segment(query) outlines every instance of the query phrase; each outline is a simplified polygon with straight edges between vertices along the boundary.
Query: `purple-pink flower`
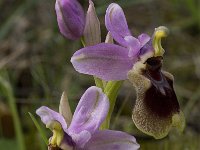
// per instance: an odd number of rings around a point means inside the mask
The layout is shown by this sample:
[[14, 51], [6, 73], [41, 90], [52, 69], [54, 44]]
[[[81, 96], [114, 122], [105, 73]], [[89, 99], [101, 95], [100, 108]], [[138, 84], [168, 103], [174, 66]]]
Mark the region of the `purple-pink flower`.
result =
[[123, 132], [118, 131], [106, 130], [99, 130], [100, 126], [104, 120], [108, 112], [109, 108], [109, 101], [107, 97], [100, 88], [94, 87], [90, 87], [86, 91], [81, 98], [75, 111], [70, 125], [68, 126], [63, 116], [47, 107], [43, 106], [39, 108], [36, 112], [41, 118], [42, 122], [49, 128], [53, 131], [53, 135], [50, 139], [50, 147], [58, 147], [64, 150], [74, 150], [72, 149], [81, 150], [103, 150], [101, 149], [108, 150], [135, 150], [139, 148], [139, 146], [136, 141], [134, 137]]
[[67, 38], [73, 40], [75, 40], [79, 38], [83, 35], [85, 24], [85, 16], [83, 8], [77, 0], [56, 0], [55, 8], [56, 12], [58, 25], [61, 33]]
[[[129, 30], [126, 19], [124, 13], [122, 9], [118, 4], [114, 3], [111, 3], [107, 9], [105, 17], [105, 24], [108, 31], [110, 31], [111, 34], [114, 39], [121, 45], [129, 49], [129, 57], [136, 57], [139, 55], [140, 51], [141, 48], [150, 41], [150, 37], [146, 34], [144, 34], [144, 33], [138, 36], [138, 38], [133, 37]], [[150, 50], [152, 50], [151, 48]]]
[[105, 19], [105, 23], [108, 30], [111, 34], [115, 41], [116, 41], [121, 45], [101, 43], [94, 46], [90, 46], [83, 48], [79, 50], [72, 56], [71, 61], [74, 67], [78, 72], [82, 73], [96, 76], [102, 79], [107, 81], [112, 80], [123, 80], [127, 79], [127, 74], [132, 68], [134, 64], [137, 60], [141, 59], [142, 56], [146, 54], [153, 53], [153, 48], [152, 44], [151, 39], [147, 34], [142, 34], [138, 36], [138, 38], [133, 37], [129, 31], [128, 27], [124, 13], [122, 9], [118, 4], [112, 3], [107, 9]]

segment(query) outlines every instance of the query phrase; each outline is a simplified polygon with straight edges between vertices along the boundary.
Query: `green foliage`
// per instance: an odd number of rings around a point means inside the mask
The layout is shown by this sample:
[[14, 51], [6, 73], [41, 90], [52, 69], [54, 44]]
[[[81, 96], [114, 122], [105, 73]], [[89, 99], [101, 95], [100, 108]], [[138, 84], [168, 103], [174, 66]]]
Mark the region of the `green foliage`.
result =
[[12, 89], [10, 84], [9, 81], [8, 81], [1, 76], [0, 77], [0, 90], [3, 95], [7, 99], [13, 118], [14, 124], [16, 135], [18, 147], [21, 150], [25, 150], [25, 148], [24, 137], [22, 131], [22, 127], [19, 117], [15, 101], [15, 97], [14, 97]]
[[16, 148], [17, 142], [18, 141], [6, 139], [0, 139], [0, 149], [5, 150], [14, 150], [12, 149], [16, 150], [20, 150], [19, 149], [17, 146]]
[[48, 140], [46, 136], [46, 134], [39, 124], [35, 117], [29, 112], [29, 114], [32, 120], [36, 127], [42, 138], [46, 145], [48, 145]]

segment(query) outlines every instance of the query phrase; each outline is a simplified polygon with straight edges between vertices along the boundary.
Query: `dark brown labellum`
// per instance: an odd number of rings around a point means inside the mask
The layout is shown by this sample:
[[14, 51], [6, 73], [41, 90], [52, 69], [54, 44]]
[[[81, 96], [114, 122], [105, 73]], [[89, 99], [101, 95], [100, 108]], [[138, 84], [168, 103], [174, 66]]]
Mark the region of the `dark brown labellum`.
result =
[[161, 72], [162, 62], [162, 58], [160, 57], [152, 57], [147, 60], [147, 66], [145, 71], [144, 72], [144, 76], [146, 76], [151, 82], [152, 83], [150, 88], [145, 92], [144, 101], [147, 108], [153, 113], [154, 113], [160, 117], [165, 117], [169, 116], [174, 113], [179, 111], [179, 106], [177, 98], [173, 88], [173, 82], [170, 78], [166, 76]]
[[141, 131], [158, 139], [165, 137], [168, 133], [172, 127], [176, 127], [181, 131], [183, 131], [185, 122], [184, 115], [180, 109], [179, 105], [173, 86], [173, 80], [174, 82], [173, 76], [169, 73], [161, 70], [162, 66], [162, 57], [151, 57], [144, 63], [141, 61], [135, 64], [133, 68], [128, 74], [128, 78], [133, 84], [136, 90], [137, 96], [136, 102], [133, 111], [132, 118], [137, 128], [141, 130]]

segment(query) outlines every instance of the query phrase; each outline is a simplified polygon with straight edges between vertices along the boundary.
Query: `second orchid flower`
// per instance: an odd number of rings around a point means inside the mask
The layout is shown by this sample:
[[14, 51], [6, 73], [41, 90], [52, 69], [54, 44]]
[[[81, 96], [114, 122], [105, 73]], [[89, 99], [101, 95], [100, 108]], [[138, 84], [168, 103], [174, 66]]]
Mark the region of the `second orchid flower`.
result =
[[[49, 148], [60, 148], [63, 150], [74, 150], [72, 149], [81, 150], [103, 150], [101, 149], [108, 150], [137, 150], [139, 147], [134, 137], [123, 132], [118, 131], [106, 130], [99, 130], [99, 128], [106, 116], [109, 108], [109, 101], [106, 95], [102, 91], [102, 90], [96, 87], [90, 87], [86, 91], [81, 98], [75, 111], [69, 127], [68, 126], [69, 119], [65, 119], [67, 114], [58, 113], [45, 106], [40, 107], [36, 112], [41, 118], [44, 124], [53, 132], [53, 136], [49, 140]], [[59, 108], [69, 108], [68, 106], [63, 106]], [[60, 112], [64, 112], [61, 109]], [[60, 100], [63, 101], [63, 99]], [[63, 103], [60, 104], [63, 105]]]

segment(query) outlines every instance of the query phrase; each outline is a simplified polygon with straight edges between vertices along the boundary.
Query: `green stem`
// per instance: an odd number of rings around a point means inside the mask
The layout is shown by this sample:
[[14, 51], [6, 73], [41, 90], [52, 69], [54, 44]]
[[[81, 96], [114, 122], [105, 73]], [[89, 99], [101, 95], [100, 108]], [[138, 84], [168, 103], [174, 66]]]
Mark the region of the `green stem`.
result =
[[0, 89], [3, 93], [6, 98], [8, 99], [8, 103], [12, 114], [16, 136], [18, 144], [19, 150], [25, 150], [24, 136], [23, 135], [22, 128], [17, 109], [15, 100], [12, 89], [9, 83], [2, 78], [0, 76]]
[[81, 42], [84, 48], [86, 45], [83, 35], [81, 38]]
[[110, 121], [112, 113], [114, 109], [115, 104], [118, 93], [119, 90], [123, 82], [124, 81], [109, 81], [106, 85], [105, 90], [104, 88], [104, 93], [108, 96], [110, 103], [110, 108], [107, 116], [105, 120], [101, 126], [101, 129], [108, 129], [110, 125]]
[[100, 78], [93, 76], [94, 77], [95, 85], [103, 90], [104, 90], [104, 86], [103, 82]]

